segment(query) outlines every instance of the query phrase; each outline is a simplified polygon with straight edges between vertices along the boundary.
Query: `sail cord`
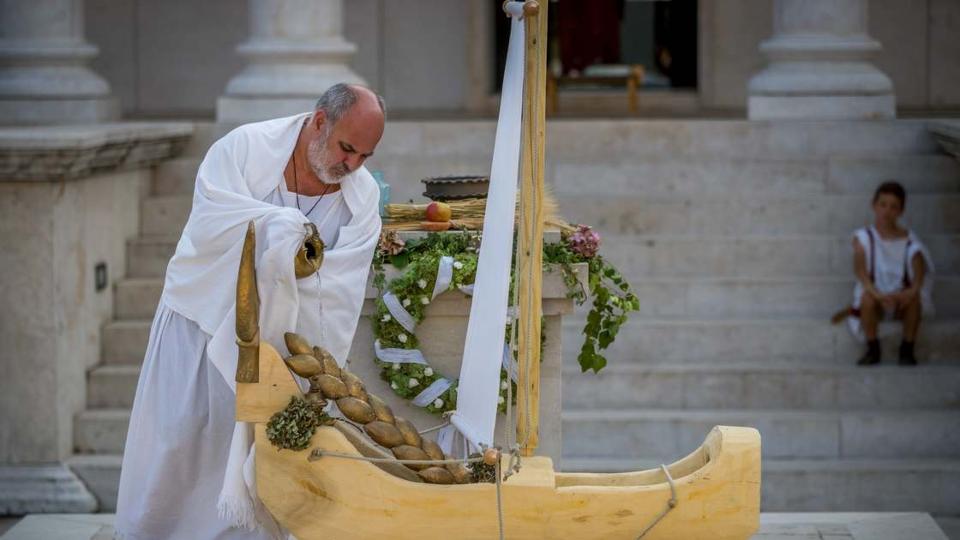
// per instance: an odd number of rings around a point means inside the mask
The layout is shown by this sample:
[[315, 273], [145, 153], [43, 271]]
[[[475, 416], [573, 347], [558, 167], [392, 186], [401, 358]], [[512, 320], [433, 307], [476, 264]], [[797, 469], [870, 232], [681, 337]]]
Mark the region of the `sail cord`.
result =
[[654, 520], [638, 535], [637, 540], [642, 538], [651, 530], [672, 510], [677, 506], [678, 501], [675, 484], [673, 479], [665, 465], [661, 464], [660, 467], [665, 475], [670, 488], [671, 494], [666, 506]]

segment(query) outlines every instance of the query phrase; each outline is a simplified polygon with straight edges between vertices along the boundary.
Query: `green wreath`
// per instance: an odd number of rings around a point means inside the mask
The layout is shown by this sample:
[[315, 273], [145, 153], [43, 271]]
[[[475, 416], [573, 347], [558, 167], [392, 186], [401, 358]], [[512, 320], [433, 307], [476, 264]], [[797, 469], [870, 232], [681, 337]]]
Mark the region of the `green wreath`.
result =
[[[379, 293], [376, 300], [376, 313], [371, 317], [375, 342], [380, 348], [410, 350], [419, 349], [419, 341], [414, 331], [410, 332], [396, 320], [384, 300], [384, 292], [390, 292], [409, 314], [414, 326], [418, 326], [432, 300], [440, 259], [445, 256], [453, 259], [451, 281], [446, 290], [458, 290], [462, 287], [473, 284], [476, 274], [480, 235], [476, 233], [432, 233], [423, 238], [404, 243], [395, 233], [384, 232], [373, 263], [374, 283]], [[606, 359], [599, 353], [612, 343], [621, 325], [626, 322], [628, 313], [639, 309], [639, 302], [627, 283], [615, 268], [596, 253], [600, 237], [593, 240], [592, 250], [581, 249], [583, 234], [593, 234], [588, 227], [580, 226], [573, 235], [565, 235], [563, 242], [544, 244], [543, 264], [559, 266], [568, 290], [566, 296], [583, 305], [588, 296], [572, 268], [573, 264], [588, 263], [590, 274], [588, 282], [589, 296], [594, 299], [583, 333], [585, 337], [578, 359], [583, 371], [598, 371], [606, 365]], [[380, 376], [398, 396], [410, 401], [442, 377], [429, 364], [384, 362], [375, 356], [374, 360], [380, 369]], [[440, 414], [456, 409], [457, 381], [452, 380], [449, 388], [422, 408], [432, 413]], [[505, 412], [508, 392], [511, 388], [515, 402], [516, 386], [505, 369], [501, 369], [498, 410]], [[402, 270], [402, 274], [386, 283], [383, 266], [386, 262]], [[512, 329], [508, 320], [504, 339], [508, 344]], [[541, 332], [541, 351], [547, 337]]]

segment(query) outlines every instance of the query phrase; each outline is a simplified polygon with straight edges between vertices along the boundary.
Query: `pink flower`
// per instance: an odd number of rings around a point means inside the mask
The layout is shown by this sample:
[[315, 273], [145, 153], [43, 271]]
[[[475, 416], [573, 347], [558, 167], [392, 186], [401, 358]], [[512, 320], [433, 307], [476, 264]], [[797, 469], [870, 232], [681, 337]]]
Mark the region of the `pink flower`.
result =
[[575, 232], [568, 237], [568, 247], [575, 253], [587, 258], [593, 258], [598, 252], [601, 242], [600, 235], [592, 230], [591, 227], [584, 225], [577, 225]]

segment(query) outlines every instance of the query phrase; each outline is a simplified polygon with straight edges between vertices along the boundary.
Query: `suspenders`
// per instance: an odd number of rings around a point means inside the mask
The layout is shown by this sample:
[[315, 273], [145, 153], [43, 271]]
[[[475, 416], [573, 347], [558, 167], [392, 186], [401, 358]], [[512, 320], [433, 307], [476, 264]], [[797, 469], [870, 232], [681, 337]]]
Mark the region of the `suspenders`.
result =
[[[871, 282], [876, 283], [875, 278], [875, 240], [872, 227], [868, 227], [866, 229], [869, 239], [869, 247], [870, 253], [868, 265], [869, 265], [869, 273]], [[910, 247], [912, 242], [909, 236], [908, 236], [904, 254], [903, 273], [902, 283], [904, 288], [908, 288], [910, 286], [909, 269], [909, 255]]]

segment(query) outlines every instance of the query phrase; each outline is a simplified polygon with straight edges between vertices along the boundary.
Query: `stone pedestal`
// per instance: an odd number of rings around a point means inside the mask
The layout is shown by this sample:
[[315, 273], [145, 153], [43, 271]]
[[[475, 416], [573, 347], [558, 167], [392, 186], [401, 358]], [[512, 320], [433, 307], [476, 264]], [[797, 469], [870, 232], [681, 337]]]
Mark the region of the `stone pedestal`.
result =
[[193, 130], [189, 124], [100, 124], [92, 125], [0, 129], [0, 251], [3, 255], [0, 271], [0, 365], [5, 369], [0, 384], [0, 409], [3, 413], [0, 453], [0, 514], [36, 512], [91, 511], [95, 502], [77, 478], [62, 464], [73, 451], [73, 417], [85, 407], [87, 370], [99, 361], [101, 326], [112, 318], [114, 281], [124, 276], [126, 240], [138, 232], [141, 194], [150, 177], [150, 166], [180, 152]]
[[868, 0], [774, 0], [774, 35], [759, 47], [771, 63], [749, 81], [748, 115], [750, 119], [868, 119], [894, 118], [895, 114], [895, 100], [891, 81], [885, 74], [868, 62], [869, 57], [881, 49], [881, 44], [867, 35]]
[[[573, 302], [566, 297], [567, 291], [559, 271], [544, 271], [542, 288], [545, 341], [541, 361], [539, 446], [536, 453], [553, 459], [555, 469], [560, 470], [562, 448], [561, 396], [562, 346], [562, 318], [573, 311]], [[471, 298], [460, 292], [449, 291], [438, 296], [427, 309], [425, 317], [417, 329], [420, 348], [434, 369], [449, 379], [456, 380], [459, 376], [467, 325], [470, 312]], [[376, 289], [368, 287], [361, 319], [350, 352], [349, 369], [361, 377], [370, 392], [384, 399], [395, 413], [410, 420], [421, 430], [441, 424], [445, 420], [414, 405], [393, 393], [388, 384], [379, 377], [379, 369], [374, 360], [373, 334], [368, 316], [375, 314]], [[507, 422], [505, 415], [497, 415], [496, 443], [505, 447]], [[574, 266], [582, 283], [586, 283], [587, 271], [585, 263]], [[388, 265], [386, 271], [388, 281], [400, 273]], [[491, 344], [491, 349], [497, 359], [502, 345]], [[558, 241], [548, 234], [546, 241]], [[418, 233], [404, 233], [405, 238]]]
[[365, 84], [362, 78], [351, 70], [348, 64], [356, 49], [355, 45], [343, 38], [343, 0], [249, 0], [250, 39], [237, 47], [237, 52], [248, 61], [247, 67], [228, 82], [224, 95], [217, 100], [217, 122], [234, 124], [290, 115], [311, 110], [322, 93], [331, 86], [339, 82]]
[[117, 118], [119, 109], [115, 99], [111, 97], [108, 83], [88, 68], [87, 64], [99, 51], [84, 40], [83, 0], [6, 0], [0, 3], [0, 125], [72, 124], [96, 122]]

